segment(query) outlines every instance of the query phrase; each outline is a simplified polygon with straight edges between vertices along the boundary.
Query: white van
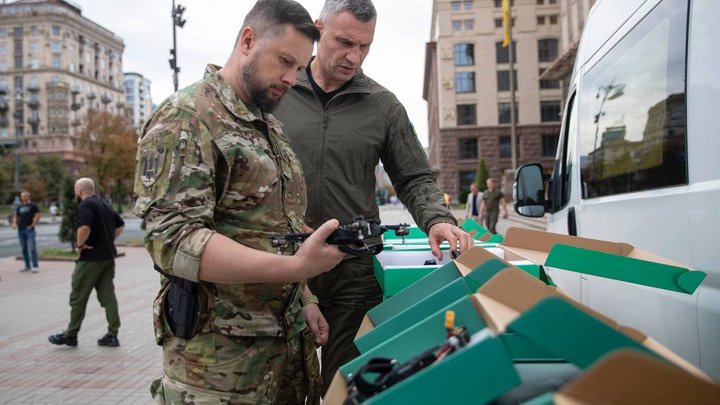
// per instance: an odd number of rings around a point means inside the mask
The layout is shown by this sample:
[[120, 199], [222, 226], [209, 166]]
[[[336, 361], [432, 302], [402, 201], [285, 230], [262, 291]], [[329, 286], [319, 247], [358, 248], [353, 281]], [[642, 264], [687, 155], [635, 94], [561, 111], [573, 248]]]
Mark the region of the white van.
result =
[[549, 274], [561, 288], [577, 299], [623, 324], [634, 326], [667, 346], [715, 378], [720, 380], [720, 72], [720, 0], [598, 0], [588, 15], [571, 78], [555, 164], [549, 179], [542, 175], [540, 165], [526, 165], [519, 169], [516, 178], [517, 210], [521, 215], [538, 216], [549, 213], [547, 229], [552, 232], [627, 243], [707, 273], [700, 287], [691, 295], [603, 279], [589, 275], [559, 271]]

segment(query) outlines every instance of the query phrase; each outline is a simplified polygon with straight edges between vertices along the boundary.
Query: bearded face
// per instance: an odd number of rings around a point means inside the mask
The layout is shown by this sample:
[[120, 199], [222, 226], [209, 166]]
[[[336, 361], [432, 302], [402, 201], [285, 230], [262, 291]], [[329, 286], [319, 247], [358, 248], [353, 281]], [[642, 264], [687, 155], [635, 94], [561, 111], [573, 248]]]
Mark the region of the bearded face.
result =
[[261, 53], [257, 52], [252, 58], [250, 62], [241, 69], [241, 75], [245, 93], [250, 98], [250, 102], [256, 106], [263, 112], [271, 112], [275, 109], [282, 97], [290, 87], [282, 82], [273, 83], [269, 80], [263, 79], [262, 74], [259, 69], [259, 60]]

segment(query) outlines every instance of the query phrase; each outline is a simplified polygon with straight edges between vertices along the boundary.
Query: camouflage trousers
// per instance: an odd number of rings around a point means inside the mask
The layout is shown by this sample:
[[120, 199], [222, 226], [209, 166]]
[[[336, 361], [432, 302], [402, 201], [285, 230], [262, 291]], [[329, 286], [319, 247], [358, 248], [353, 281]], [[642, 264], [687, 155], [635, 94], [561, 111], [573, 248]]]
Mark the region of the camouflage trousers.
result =
[[201, 334], [189, 340], [173, 337], [166, 340], [163, 345], [164, 363], [164, 377], [153, 382], [151, 392], [155, 402], [161, 404], [305, 404], [318, 405], [320, 397], [320, 383], [319, 364], [314, 344], [314, 335], [307, 327], [302, 333], [290, 339], [273, 337], [233, 337], [213, 333]]

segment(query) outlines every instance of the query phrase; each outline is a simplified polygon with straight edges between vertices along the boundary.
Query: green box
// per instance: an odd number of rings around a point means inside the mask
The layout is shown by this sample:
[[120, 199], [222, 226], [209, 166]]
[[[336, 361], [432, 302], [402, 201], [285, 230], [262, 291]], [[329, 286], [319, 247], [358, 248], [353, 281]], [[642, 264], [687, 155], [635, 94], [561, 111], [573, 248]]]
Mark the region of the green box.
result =
[[437, 260], [432, 254], [429, 249], [424, 250], [392, 251], [384, 251], [373, 257], [375, 276], [386, 297], [394, 295], [409, 285], [417, 281], [443, 265], [451, 261], [451, 255], [446, 251], [443, 256], [443, 260], [439, 264], [429, 265], [423, 265], [428, 261], [437, 262]]
[[424, 369], [364, 402], [369, 405], [402, 404], [474, 404], [487, 403], [521, 383], [511, 360], [498, 339], [488, 338], [479, 342], [466, 346], [451, 354], [441, 361]]
[[467, 295], [449, 305], [442, 308], [406, 329], [401, 331], [366, 351], [351, 361], [340, 367], [340, 371], [346, 379], [354, 373], [372, 357], [384, 357], [393, 358], [402, 363], [429, 348], [446, 340], [447, 336], [444, 326], [446, 311], [451, 310], [455, 312], [455, 326], [465, 326], [471, 335], [486, 327]]

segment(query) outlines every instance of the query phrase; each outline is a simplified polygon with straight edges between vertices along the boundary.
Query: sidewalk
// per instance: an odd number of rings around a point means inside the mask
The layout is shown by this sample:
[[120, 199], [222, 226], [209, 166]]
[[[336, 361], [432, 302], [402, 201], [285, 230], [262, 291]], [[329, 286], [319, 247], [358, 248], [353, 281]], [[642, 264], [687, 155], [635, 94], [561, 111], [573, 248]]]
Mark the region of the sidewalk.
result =
[[19, 273], [22, 263], [11, 258], [0, 259], [0, 388], [0, 403], [45, 404], [153, 404], [149, 392], [150, 381], [162, 375], [160, 347], [155, 345], [153, 337], [151, 304], [159, 285], [158, 274], [152, 270], [151, 261], [144, 248], [121, 248], [125, 256], [117, 259], [115, 283], [122, 325], [119, 332], [120, 348], [97, 347], [96, 340], [105, 334], [107, 323], [95, 295], [91, 294], [77, 348], [51, 345], [47, 339], [49, 335], [58, 333], [66, 327], [69, 317], [68, 301], [73, 262], [40, 262], [40, 273]]

